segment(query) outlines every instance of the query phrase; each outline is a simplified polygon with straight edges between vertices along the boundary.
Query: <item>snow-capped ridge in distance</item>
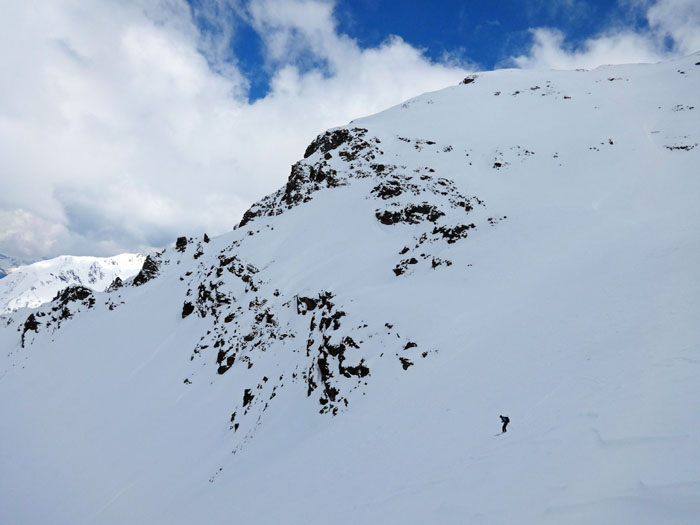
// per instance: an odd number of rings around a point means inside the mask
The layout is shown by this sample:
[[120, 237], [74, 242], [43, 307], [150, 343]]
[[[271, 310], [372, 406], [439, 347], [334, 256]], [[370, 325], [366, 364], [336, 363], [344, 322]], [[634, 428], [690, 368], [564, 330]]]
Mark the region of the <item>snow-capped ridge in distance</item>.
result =
[[[114, 282], [104, 294], [79, 285], [64, 288], [50, 303], [1, 317], [0, 405], [3, 415], [3, 445], [0, 449], [0, 522], [105, 523], [329, 523], [695, 523], [700, 513], [699, 419], [690, 417], [700, 396], [698, 345], [700, 237], [700, 118], [700, 62], [694, 58], [658, 64], [617, 66], [589, 71], [494, 71], [321, 133], [300, 155], [283, 187], [253, 204], [232, 232], [216, 237], [181, 237], [163, 251], [148, 255], [134, 277]], [[501, 413], [512, 421], [501, 437]]]
[[102, 292], [117, 278], [124, 280], [138, 273], [145, 259], [144, 255], [127, 253], [109, 257], [73, 256], [66, 255], [14, 268], [4, 279], [0, 280], [0, 313], [5, 313], [24, 308], [35, 308], [53, 299], [62, 290], [70, 286], [83, 286], [96, 291]]
[[16, 258], [1, 254], [0, 255], [0, 279], [4, 278], [16, 268], [21, 266], [25, 266], [32, 263], [34, 261], [30, 261]]

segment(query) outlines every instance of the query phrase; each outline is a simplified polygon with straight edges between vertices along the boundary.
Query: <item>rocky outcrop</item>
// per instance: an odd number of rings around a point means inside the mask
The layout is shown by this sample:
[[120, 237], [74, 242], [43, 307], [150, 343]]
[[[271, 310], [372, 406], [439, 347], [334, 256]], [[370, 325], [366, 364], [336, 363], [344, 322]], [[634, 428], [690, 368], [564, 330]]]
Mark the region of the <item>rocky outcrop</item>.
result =
[[375, 214], [380, 223], [387, 225], [392, 225], [400, 223], [411, 224], [418, 224], [424, 221], [436, 222], [441, 217], [445, 215], [440, 209], [433, 205], [425, 202], [421, 204], [410, 204], [403, 208], [398, 210], [387, 210], [377, 211]]
[[[259, 217], [280, 215], [285, 210], [309, 201], [314, 193], [322, 190], [347, 185], [350, 178], [370, 176], [377, 169], [385, 169], [377, 166], [371, 167], [372, 163], [381, 153], [377, 145], [381, 142], [376, 138], [366, 138], [368, 131], [363, 128], [343, 129], [345, 128], [327, 132], [317, 137], [306, 149], [304, 160], [298, 162], [293, 165], [285, 187], [255, 204], [245, 212], [237, 228], [244, 227]], [[336, 165], [338, 161], [352, 170], [340, 172]], [[334, 158], [338, 159], [333, 166], [331, 162]]]
[[116, 277], [112, 282], [104, 291], [108, 293], [113, 292], [123, 287], [123, 282], [121, 278], [120, 277]]
[[132, 282], [133, 286], [140, 286], [155, 278], [159, 272], [160, 263], [157, 255], [148, 255], [146, 258], [140, 271], [134, 278]]
[[27, 342], [27, 332], [32, 331], [39, 334], [39, 328], [43, 326], [42, 330], [46, 330], [50, 328], [54, 331], [60, 328], [61, 324], [65, 321], [71, 319], [78, 312], [82, 310], [92, 309], [96, 304], [96, 300], [92, 290], [83, 286], [70, 286], [58, 292], [52, 301], [41, 309], [29, 315], [24, 323], [21, 339], [21, 346], [24, 347]]

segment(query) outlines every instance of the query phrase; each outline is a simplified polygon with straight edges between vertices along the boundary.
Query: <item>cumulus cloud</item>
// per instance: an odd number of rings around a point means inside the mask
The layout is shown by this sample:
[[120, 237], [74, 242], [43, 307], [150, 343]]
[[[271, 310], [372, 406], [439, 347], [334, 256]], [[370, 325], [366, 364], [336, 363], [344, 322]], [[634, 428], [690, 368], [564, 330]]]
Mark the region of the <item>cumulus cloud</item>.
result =
[[[0, 158], [0, 252], [36, 259], [66, 253], [103, 255], [162, 246], [179, 234], [220, 233], [229, 230], [251, 203], [284, 183], [291, 163], [298, 159], [314, 136], [325, 129], [380, 110], [420, 93], [456, 83], [466, 71], [458, 65], [433, 63], [415, 48], [395, 36], [376, 48], [361, 49], [354, 40], [337, 32], [332, 2], [321, 0], [201, 0], [194, 9], [181, 0], [103, 2], [95, 0], [29, 0], [4, 7], [0, 23]], [[253, 103], [248, 102], [249, 82], [241, 72], [229, 46], [241, 17], [257, 31], [263, 41], [271, 82], [269, 94]]]
[[629, 31], [604, 35], [586, 40], [579, 48], [575, 49], [565, 44], [565, 36], [560, 30], [545, 28], [532, 29], [533, 42], [528, 54], [516, 57], [512, 60], [518, 67], [527, 68], [573, 69], [580, 68], [591, 69], [601, 65], [610, 64], [657, 62], [662, 59], [664, 55], [653, 42], [646, 37]]
[[634, 15], [641, 14], [647, 25], [642, 29], [619, 25], [614, 25], [605, 29], [602, 33], [575, 45], [567, 43], [566, 36], [558, 29], [540, 27], [531, 29], [532, 43], [527, 52], [511, 59], [516, 66], [526, 68], [550, 68], [557, 69], [594, 68], [601, 65], [611, 64], [655, 62], [700, 51], [700, 3], [696, 0], [661, 0], [652, 3], [645, 0], [627, 0], [619, 2]]
[[15, 209], [11, 211], [0, 210], [0, 223], [2, 227], [0, 231], [0, 245], [16, 246], [17, 250], [13, 255], [19, 258], [34, 258], [37, 251], [48, 253], [58, 244], [67, 240], [69, 233], [65, 227], [52, 221], [47, 221], [36, 215], [21, 209]]
[[696, 0], [664, 0], [658, 2], [650, 7], [647, 12], [647, 18], [650, 26], [660, 37], [669, 37], [672, 41], [675, 49], [678, 53], [686, 55], [700, 50], [700, 3]]

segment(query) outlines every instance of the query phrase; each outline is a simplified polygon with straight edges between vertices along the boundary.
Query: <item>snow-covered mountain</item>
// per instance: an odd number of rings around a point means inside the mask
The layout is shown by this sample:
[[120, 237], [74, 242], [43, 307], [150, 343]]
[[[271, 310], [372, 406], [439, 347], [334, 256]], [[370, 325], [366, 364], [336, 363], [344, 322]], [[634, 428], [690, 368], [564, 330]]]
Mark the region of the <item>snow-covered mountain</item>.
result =
[[[234, 231], [218, 238], [179, 238], [174, 248], [149, 256], [134, 279], [103, 294], [76, 285], [30, 314], [25, 311], [2, 317], [0, 376], [0, 523], [697, 523], [700, 516], [700, 419], [696, 418], [700, 387], [700, 118], [700, 54], [676, 62], [599, 68], [592, 71], [498, 71], [467, 78], [462, 84], [414, 98], [401, 105], [320, 135], [292, 168], [286, 186], [252, 206]], [[500, 413], [511, 417], [509, 432], [500, 435]]]
[[96, 291], [103, 291], [117, 278], [124, 280], [138, 273], [146, 256], [135, 254], [121, 254], [113, 257], [103, 258], [83, 256], [63, 256], [13, 268], [5, 279], [0, 280], [0, 313], [5, 313], [24, 308], [34, 308], [52, 300], [58, 292], [70, 286], [83, 286]]
[[31, 264], [31, 262], [14, 258], [1, 254], [0, 255], [0, 279], [5, 277], [15, 268], [29, 264]]

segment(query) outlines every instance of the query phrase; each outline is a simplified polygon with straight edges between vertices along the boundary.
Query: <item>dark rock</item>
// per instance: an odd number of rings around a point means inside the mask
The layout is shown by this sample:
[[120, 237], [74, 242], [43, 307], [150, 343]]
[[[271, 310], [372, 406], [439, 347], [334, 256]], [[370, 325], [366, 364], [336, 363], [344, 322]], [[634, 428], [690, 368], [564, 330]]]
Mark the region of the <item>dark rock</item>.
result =
[[433, 269], [434, 269], [443, 264], [447, 266], [451, 266], [453, 262], [449, 260], [445, 260], [438, 258], [433, 257], [435, 258], [432, 259], [431, 265]]
[[388, 225], [392, 225], [398, 223], [402, 221], [402, 216], [401, 212], [396, 212], [388, 210], [378, 211], [375, 214], [376, 218], [383, 224]]
[[260, 215], [261, 210], [254, 210], [255, 207], [252, 207], [246, 211], [237, 227], [242, 227], [249, 223], [251, 220]]
[[27, 317], [24, 324], [21, 339], [21, 345], [24, 349], [25, 343], [25, 335], [27, 331], [31, 331], [38, 332], [38, 328], [40, 323], [37, 321], [34, 312]]
[[142, 285], [151, 280], [157, 276], [159, 272], [159, 268], [160, 264], [149, 254], [146, 258], [140, 271], [136, 276], [133, 281], [133, 286], [138, 286]]
[[175, 247], [178, 252], [184, 252], [188, 243], [187, 238], [183, 236], [184, 237], [178, 237], [176, 241]]
[[474, 223], [467, 225], [462, 224], [451, 228], [445, 226], [435, 227], [432, 233], [435, 235], [439, 234], [450, 244], [454, 243], [458, 240], [468, 237], [468, 230], [477, 228]]
[[393, 270], [396, 276], [402, 275], [407, 269], [409, 265], [414, 265], [418, 263], [418, 261], [415, 257], [411, 257], [413, 258], [403, 260], [399, 262]]
[[332, 327], [336, 331], [340, 326], [340, 318], [346, 315], [345, 312], [338, 311], [329, 316], [324, 315], [319, 322], [319, 329], [323, 331], [327, 330]]
[[404, 211], [405, 217], [405, 221], [412, 224], [416, 224], [425, 219], [431, 222], [435, 222], [439, 218], [445, 214], [435, 206], [425, 203], [418, 205], [409, 205]]
[[363, 137], [366, 133], [368, 129], [360, 128], [353, 128], [352, 130], [344, 129], [339, 129], [325, 132], [323, 135], [319, 135], [307, 148], [304, 154], [305, 159], [309, 157], [317, 151], [324, 153], [334, 150], [342, 145], [350, 142], [357, 137]]
[[411, 365], [412, 367], [414, 363], [410, 360], [406, 358], [402, 357], [399, 357], [399, 359], [402, 365], [403, 369], [403, 370], [407, 370]]
[[66, 307], [60, 308], [60, 312], [57, 318], [59, 320], [63, 320], [72, 318], [71, 311]]
[[403, 190], [400, 182], [396, 179], [392, 179], [383, 182], [376, 186], [371, 190], [371, 193], [384, 200], [396, 197], [402, 194]]
[[355, 376], [361, 378], [368, 376], [371, 373], [368, 367], [364, 365], [364, 358], [357, 366], [353, 366], [343, 367], [343, 376], [348, 377]]
[[112, 282], [105, 290], [105, 292], [109, 293], [123, 287], [123, 282], [121, 278], [117, 276]]
[[347, 336], [343, 339], [343, 343], [349, 347], [356, 348], [354, 349], [358, 349], [360, 348], [358, 344], [349, 336]]
[[297, 297], [297, 313], [304, 314], [308, 311], [314, 310], [319, 302], [313, 298], [305, 297]]
[[183, 319], [190, 315], [194, 310], [194, 306], [191, 302], [185, 301], [187, 302], [184, 302], [182, 310], [182, 314], [181, 314]]
[[92, 290], [83, 286], [70, 286], [57, 293], [52, 302], [58, 301], [59, 305], [62, 306], [70, 302], [83, 301], [88, 298], [93, 296]]
[[410, 204], [404, 208], [398, 211], [387, 210], [377, 211], [375, 214], [376, 218], [383, 224], [387, 225], [391, 225], [399, 223], [417, 224], [425, 220], [432, 222], [436, 221], [445, 214], [435, 206], [434, 206], [425, 202], [421, 204]]
[[304, 154], [304, 158], [307, 158], [320, 149], [324, 153], [337, 148], [343, 144], [352, 140], [352, 135], [348, 129], [339, 129], [332, 131], [328, 131], [323, 134], [318, 136], [306, 149]]
[[251, 389], [245, 389], [243, 399], [243, 407], [247, 406], [254, 398], [254, 396], [251, 392]]
[[[326, 187], [336, 187], [341, 184], [337, 177], [337, 172], [328, 166], [325, 162], [311, 166], [301, 162], [297, 162], [292, 167], [291, 172], [284, 190], [282, 201], [289, 207], [297, 205], [310, 199], [309, 194], [319, 189], [318, 185], [323, 182]], [[241, 224], [247, 223], [245, 213], [244, 218]], [[307, 187], [311, 183], [315, 183], [311, 187]]]

